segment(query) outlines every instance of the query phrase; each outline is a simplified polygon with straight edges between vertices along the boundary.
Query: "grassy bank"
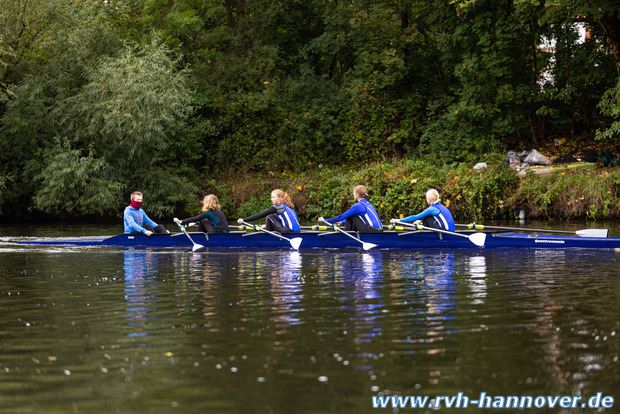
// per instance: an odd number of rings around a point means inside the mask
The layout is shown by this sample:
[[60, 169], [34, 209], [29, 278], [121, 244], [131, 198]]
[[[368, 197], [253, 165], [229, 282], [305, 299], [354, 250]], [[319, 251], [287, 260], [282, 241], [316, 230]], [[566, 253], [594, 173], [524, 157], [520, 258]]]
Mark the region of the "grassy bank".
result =
[[497, 155], [486, 160], [488, 168], [475, 170], [469, 165], [436, 165], [424, 160], [402, 160], [358, 166], [317, 167], [311, 171], [301, 174], [286, 172], [272, 172], [264, 176], [245, 176], [225, 177], [209, 181], [204, 191], [215, 192], [220, 198], [224, 210], [229, 217], [247, 216], [270, 205], [269, 192], [278, 187], [290, 194], [300, 218], [311, 221], [322, 215], [327, 217], [341, 213], [352, 204], [352, 188], [358, 184], [365, 184], [369, 190], [372, 202], [382, 219], [413, 214], [425, 208], [424, 193], [430, 187], [438, 188], [443, 202], [450, 208], [457, 220], [514, 219], [517, 209], [525, 209], [526, 218], [588, 220], [620, 218], [620, 169], [599, 169], [588, 171], [565, 171], [543, 175], [527, 174], [520, 178], [515, 171], [503, 165], [503, 156]]

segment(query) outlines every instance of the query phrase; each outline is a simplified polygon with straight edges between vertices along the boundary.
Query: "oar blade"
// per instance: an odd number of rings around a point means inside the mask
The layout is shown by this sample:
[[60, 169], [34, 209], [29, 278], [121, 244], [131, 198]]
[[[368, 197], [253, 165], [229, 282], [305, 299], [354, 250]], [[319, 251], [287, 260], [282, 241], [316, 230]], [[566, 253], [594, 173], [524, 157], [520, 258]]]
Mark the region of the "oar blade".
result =
[[486, 233], [475, 233], [469, 236], [468, 235], [469, 240], [474, 244], [479, 247], [484, 247], [486, 240]]
[[294, 238], [290, 239], [290, 243], [293, 249], [298, 250], [303, 240], [302, 238], [298, 237], [296, 238]]
[[201, 249], [205, 248], [205, 246], [195, 243], [194, 244], [192, 248], [193, 253], [194, 252]]
[[578, 235], [578, 236], [583, 237], [603, 238], [607, 238], [608, 236], [608, 229], [585, 229], [583, 230], [579, 230], [574, 233]]
[[369, 250], [375, 247], [377, 247], [377, 245], [372, 243], [364, 242], [363, 242], [362, 246], [364, 250]]

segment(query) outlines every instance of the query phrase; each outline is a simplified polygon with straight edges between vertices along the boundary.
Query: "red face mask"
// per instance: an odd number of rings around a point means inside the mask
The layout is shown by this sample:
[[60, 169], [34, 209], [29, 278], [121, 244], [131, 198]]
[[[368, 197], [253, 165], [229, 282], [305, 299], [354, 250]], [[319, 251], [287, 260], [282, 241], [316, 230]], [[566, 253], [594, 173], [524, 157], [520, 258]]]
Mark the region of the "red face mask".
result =
[[142, 201], [131, 200], [130, 206], [135, 209], [138, 210], [141, 208], [142, 202]]

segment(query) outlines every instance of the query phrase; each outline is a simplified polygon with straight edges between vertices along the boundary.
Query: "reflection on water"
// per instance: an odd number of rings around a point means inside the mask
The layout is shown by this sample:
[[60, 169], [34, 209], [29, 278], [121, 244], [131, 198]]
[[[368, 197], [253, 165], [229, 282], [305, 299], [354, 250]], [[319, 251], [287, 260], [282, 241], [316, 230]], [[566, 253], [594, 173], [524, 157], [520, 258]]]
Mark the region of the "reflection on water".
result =
[[151, 252], [142, 250], [128, 250], [124, 255], [125, 293], [125, 299], [127, 303], [127, 320], [131, 330], [127, 335], [136, 337], [149, 335], [148, 329], [149, 321], [149, 311], [156, 306], [155, 301], [155, 297], [157, 269], [157, 256]]
[[472, 304], [480, 305], [484, 303], [484, 299], [487, 295], [487, 286], [486, 275], [487, 269], [485, 256], [479, 255], [481, 256], [473, 256], [469, 258], [469, 269], [470, 277], [469, 279], [470, 289], [472, 293]]
[[610, 252], [484, 251], [379, 251], [208, 250], [200, 252], [170, 250], [40, 249], [7, 248], [0, 255], [0, 296], [2, 348], [0, 364], [0, 412], [30, 413], [79, 412], [115, 413], [178, 412], [188, 413], [283, 412], [377, 412], [370, 407], [372, 395], [452, 395], [459, 391], [475, 396], [483, 391], [491, 395], [614, 395], [620, 384], [619, 302], [618, 255]]

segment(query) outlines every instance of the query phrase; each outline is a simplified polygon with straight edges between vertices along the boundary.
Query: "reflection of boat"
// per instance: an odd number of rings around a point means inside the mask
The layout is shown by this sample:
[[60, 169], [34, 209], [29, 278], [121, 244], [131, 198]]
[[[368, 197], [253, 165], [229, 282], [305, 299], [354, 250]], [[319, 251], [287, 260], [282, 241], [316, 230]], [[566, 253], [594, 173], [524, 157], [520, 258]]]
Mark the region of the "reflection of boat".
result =
[[[484, 248], [525, 248], [548, 249], [583, 248], [606, 249], [620, 249], [620, 238], [603, 238], [512, 233], [502, 232], [485, 232], [487, 236]], [[182, 233], [146, 236], [141, 234], [124, 234], [113, 236], [82, 238], [30, 238], [19, 240], [17, 244], [98, 246], [139, 247], [192, 247], [192, 243], [186, 235]], [[376, 244], [378, 248], [395, 248], [410, 249], [433, 248], [469, 248], [479, 249], [466, 237], [457, 237], [451, 234], [445, 234], [427, 231], [404, 232], [400, 231], [386, 231], [381, 233], [358, 234], [354, 232], [349, 233], [361, 241]], [[199, 233], [189, 233], [194, 241], [206, 247], [259, 248], [290, 248], [292, 244], [273, 235], [259, 232], [234, 231], [230, 233], [211, 234]], [[331, 231], [304, 231], [294, 236], [302, 238], [301, 248], [359, 248], [362, 244], [345, 234]], [[472, 231], [462, 231], [460, 235], [471, 235]]]
[[127, 319], [132, 331], [127, 336], [134, 337], [148, 336], [149, 334], [147, 329], [148, 325], [149, 314], [154, 308], [153, 297], [150, 291], [150, 284], [155, 281], [155, 276], [157, 273], [157, 255], [142, 252], [131, 252], [127, 251], [124, 255], [125, 289], [125, 299], [127, 302]]

